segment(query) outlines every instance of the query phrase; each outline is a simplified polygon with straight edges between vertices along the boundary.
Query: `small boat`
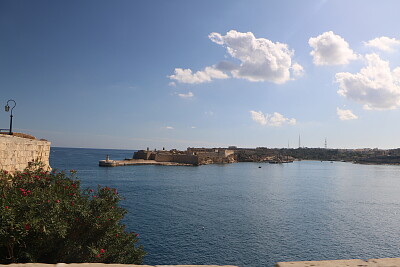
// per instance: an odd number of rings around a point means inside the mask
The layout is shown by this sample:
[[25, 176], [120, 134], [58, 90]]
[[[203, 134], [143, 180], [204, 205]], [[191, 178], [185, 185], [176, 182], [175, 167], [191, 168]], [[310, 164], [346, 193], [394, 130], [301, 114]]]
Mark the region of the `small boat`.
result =
[[274, 160], [270, 160], [272, 161], [267, 161], [271, 164], [281, 164], [282, 162], [283, 161]]

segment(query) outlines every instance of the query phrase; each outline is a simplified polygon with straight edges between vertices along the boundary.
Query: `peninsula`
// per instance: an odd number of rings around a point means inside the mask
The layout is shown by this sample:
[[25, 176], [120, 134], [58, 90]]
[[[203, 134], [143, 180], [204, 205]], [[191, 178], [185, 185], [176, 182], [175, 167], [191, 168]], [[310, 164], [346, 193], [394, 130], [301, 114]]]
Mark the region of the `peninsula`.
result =
[[140, 150], [134, 153], [132, 157], [124, 160], [110, 160], [108, 157], [104, 160], [99, 160], [99, 166], [109, 167], [131, 165], [160, 165], [175, 166], [179, 165], [184, 166], [195, 166], [211, 164], [222, 164], [240, 162], [256, 162], [279, 163], [289, 163], [298, 160], [340, 161], [364, 164], [381, 164], [400, 165], [400, 149], [373, 149], [369, 148], [355, 149], [344, 149], [310, 148], [305, 147], [297, 148], [268, 148], [264, 147], [250, 148], [239, 148], [235, 146], [231, 146], [227, 148], [189, 148], [185, 151], [175, 149], [169, 150]]

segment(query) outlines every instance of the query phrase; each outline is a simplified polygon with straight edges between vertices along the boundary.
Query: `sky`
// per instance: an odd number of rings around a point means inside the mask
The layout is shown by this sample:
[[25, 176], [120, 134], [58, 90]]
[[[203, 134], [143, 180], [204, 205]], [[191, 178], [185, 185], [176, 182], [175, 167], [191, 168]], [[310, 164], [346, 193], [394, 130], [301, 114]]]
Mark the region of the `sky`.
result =
[[[68, 0], [51, 1], [3, 0], [0, 4], [0, 107], [13, 98], [17, 104], [13, 111], [13, 131], [31, 134], [51, 141], [52, 146], [123, 149], [209, 147], [299, 147], [299, 135], [302, 147], [324, 147], [325, 137], [329, 148], [396, 148], [400, 147], [400, 70], [400, 1], [344, 0], [279, 0], [274, 1], [198, 0], [144, 0], [140, 1]], [[10, 114], [0, 109], [0, 128], [8, 128]]]

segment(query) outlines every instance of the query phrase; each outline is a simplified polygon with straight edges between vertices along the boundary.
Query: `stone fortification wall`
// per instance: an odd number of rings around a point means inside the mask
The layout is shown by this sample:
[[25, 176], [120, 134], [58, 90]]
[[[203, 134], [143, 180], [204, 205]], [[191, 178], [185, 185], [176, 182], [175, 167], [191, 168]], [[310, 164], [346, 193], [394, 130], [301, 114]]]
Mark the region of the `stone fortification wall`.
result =
[[24, 138], [8, 135], [0, 134], [0, 169], [5, 170], [11, 172], [19, 171], [23, 171], [31, 162], [38, 161], [42, 162], [45, 166], [46, 169], [50, 169], [49, 163], [50, 147], [50, 142]]
[[133, 158], [136, 159], [153, 160], [154, 160], [155, 156], [155, 152], [144, 150], [140, 150], [136, 152], [134, 152]]
[[155, 158], [156, 161], [161, 162], [174, 162], [187, 164], [198, 165], [199, 163], [198, 156], [194, 155], [176, 154], [158, 153]]

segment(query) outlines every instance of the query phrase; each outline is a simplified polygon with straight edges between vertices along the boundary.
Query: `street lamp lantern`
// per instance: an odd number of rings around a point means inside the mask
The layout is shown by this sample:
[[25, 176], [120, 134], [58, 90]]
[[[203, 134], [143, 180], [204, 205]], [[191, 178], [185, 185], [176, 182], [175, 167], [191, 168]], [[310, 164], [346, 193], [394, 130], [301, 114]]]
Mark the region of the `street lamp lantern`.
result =
[[14, 107], [15, 109], [16, 103], [14, 100], [10, 99], [11, 100], [8, 100], [6, 105], [5, 107], [5, 111], [8, 112], [10, 111], [10, 109], [9, 102], [13, 102], [13, 106], [11, 108], [10, 121], [9, 135], [10, 135], [14, 134], [12, 132], [12, 128], [13, 112]]

